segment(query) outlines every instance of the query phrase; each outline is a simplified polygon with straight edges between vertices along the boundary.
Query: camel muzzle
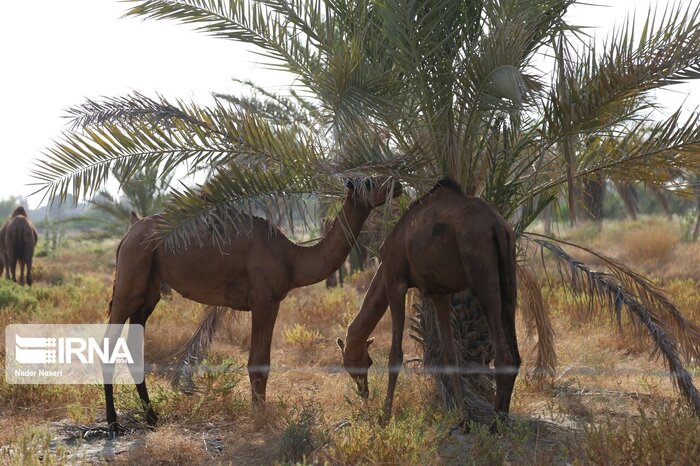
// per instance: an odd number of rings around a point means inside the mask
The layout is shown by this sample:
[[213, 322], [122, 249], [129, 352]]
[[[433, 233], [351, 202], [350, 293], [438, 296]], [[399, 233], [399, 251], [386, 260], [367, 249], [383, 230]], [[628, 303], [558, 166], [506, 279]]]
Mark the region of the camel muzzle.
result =
[[366, 376], [356, 376], [355, 379], [358, 394], [361, 398], [365, 400], [369, 398], [369, 394], [368, 381]]

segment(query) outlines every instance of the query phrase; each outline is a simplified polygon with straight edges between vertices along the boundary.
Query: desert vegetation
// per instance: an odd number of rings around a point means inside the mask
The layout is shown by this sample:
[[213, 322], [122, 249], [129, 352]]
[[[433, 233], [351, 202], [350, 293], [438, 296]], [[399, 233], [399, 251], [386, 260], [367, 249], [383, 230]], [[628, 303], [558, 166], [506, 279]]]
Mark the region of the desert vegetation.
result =
[[[177, 296], [158, 304], [146, 335], [147, 377], [154, 407], [163, 416], [156, 431], [148, 430], [134, 386], [116, 386], [116, 401], [128, 433], [113, 440], [89, 432], [105, 421], [101, 386], [90, 385], [0, 385], [0, 440], [2, 461], [11, 464], [98, 462], [104, 457], [117, 463], [166, 464], [268, 464], [272, 463], [343, 464], [504, 464], [694, 464], [700, 456], [697, 443], [700, 421], [675, 394], [662, 360], [650, 357], [640, 334], [619, 330], [614, 322], [595, 313], [567, 289], [538, 272], [544, 299], [551, 310], [558, 358], [557, 373], [547, 377], [534, 377], [536, 336], [529, 340], [521, 314], [517, 320], [524, 370], [516, 383], [511, 410], [514, 422], [491, 433], [487, 426], [474, 423], [467, 434], [453, 428], [462, 420], [456, 411], [445, 411], [430, 375], [419, 370], [420, 345], [405, 343], [406, 368], [398, 381], [392, 422], [380, 426], [391, 338], [391, 322], [387, 314], [375, 330], [369, 399], [363, 403], [341, 366], [342, 359], [335, 342], [359, 309], [368, 280], [362, 273], [350, 276], [343, 288], [326, 289], [323, 283], [292, 291], [289, 298], [282, 302], [273, 342], [267, 409], [260, 411], [251, 404], [245, 364], [250, 343], [250, 314], [233, 312], [223, 320], [209, 355], [195, 376], [196, 392], [187, 395], [169, 386], [167, 368], [199, 323], [203, 307]], [[103, 321], [110, 292], [116, 240], [71, 239], [58, 252], [36, 259], [34, 287], [29, 288], [4, 280], [0, 281], [0, 323], [89, 323]], [[680, 241], [680, 218], [671, 223], [644, 216], [632, 225], [625, 221], [605, 222], [596, 234], [587, 236], [587, 243], [618, 257], [625, 254], [614, 234], [621, 228], [646, 238], [648, 249], [658, 248], [659, 262], [651, 265], [644, 256], [628, 263], [652, 276], [691, 321], [700, 324], [700, 273], [694, 265], [700, 258], [698, 244]], [[676, 243], [670, 250], [653, 229], [662, 223], [675, 232]], [[587, 226], [559, 231], [564, 239], [578, 236]], [[694, 380], [700, 380], [700, 367], [692, 365]]]

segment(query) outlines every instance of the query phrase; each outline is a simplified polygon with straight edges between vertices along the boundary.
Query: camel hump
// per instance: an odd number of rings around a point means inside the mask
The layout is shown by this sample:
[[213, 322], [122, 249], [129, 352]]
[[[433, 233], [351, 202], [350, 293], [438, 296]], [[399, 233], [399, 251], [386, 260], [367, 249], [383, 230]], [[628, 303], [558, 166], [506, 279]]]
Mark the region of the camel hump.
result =
[[27, 217], [27, 215], [26, 211], [24, 207], [20, 205], [21, 206], [16, 207], [13, 212], [12, 211], [11, 217], [15, 217], [22, 216]]
[[438, 181], [434, 187], [433, 190], [440, 187], [447, 188], [451, 190], [460, 193], [464, 193], [461, 187], [456, 181], [449, 177], [445, 177]]
[[142, 219], [142, 217], [135, 211], [133, 209], [130, 213], [130, 225], [133, 225]]

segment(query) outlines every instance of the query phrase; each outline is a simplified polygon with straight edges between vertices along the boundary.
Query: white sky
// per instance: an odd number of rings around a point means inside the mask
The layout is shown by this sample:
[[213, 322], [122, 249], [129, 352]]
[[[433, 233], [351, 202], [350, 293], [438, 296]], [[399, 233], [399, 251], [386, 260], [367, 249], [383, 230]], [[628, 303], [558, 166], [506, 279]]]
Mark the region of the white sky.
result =
[[[238, 88], [229, 78], [249, 79], [274, 91], [284, 91], [291, 83], [283, 76], [265, 69], [261, 58], [247, 51], [245, 47], [235, 42], [207, 37], [174, 22], [120, 18], [129, 6], [114, 0], [26, 0], [22, 2], [4, 2], [0, 14], [0, 198], [12, 195], [27, 195], [34, 190], [29, 172], [33, 161], [59, 136], [66, 122], [62, 117], [66, 108], [82, 103], [87, 98], [123, 95], [135, 90], [151, 95], [158, 92], [169, 98], [206, 100], [212, 92], [235, 92]], [[611, 25], [622, 20], [632, 7], [645, 16], [650, 0], [598, 0], [599, 4], [615, 5], [607, 8], [580, 5], [571, 10], [569, 19], [572, 23], [597, 27], [595, 35], [603, 37]], [[659, 95], [664, 104], [675, 109], [685, 101], [685, 108], [692, 109], [700, 104], [700, 82], [684, 85], [676, 92]], [[29, 197], [29, 205], [35, 208], [40, 196]]]

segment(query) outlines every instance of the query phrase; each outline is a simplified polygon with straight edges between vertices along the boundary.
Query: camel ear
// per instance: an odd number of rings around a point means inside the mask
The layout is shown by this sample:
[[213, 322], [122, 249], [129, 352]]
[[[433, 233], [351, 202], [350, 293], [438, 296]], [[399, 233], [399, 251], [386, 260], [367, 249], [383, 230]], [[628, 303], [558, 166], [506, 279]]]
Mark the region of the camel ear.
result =
[[132, 210], [130, 214], [130, 224], [132, 225], [141, 220], [141, 216], [136, 212]]
[[369, 338], [366, 343], [366, 347], [369, 348], [370, 345], [374, 342], [374, 338], [372, 337], [373, 338]]
[[344, 351], [345, 347], [345, 342], [340, 338], [337, 339], [337, 344], [341, 351]]

